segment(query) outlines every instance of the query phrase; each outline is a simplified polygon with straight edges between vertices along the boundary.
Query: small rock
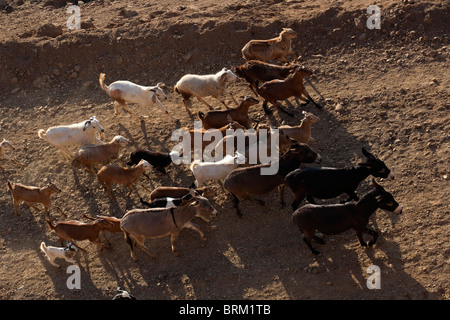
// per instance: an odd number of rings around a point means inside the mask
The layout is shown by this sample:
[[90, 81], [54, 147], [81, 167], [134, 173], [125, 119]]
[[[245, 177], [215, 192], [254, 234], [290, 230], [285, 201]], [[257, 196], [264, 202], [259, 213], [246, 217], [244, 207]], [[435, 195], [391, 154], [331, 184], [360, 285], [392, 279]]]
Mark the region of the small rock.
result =
[[15, 88], [11, 91], [11, 94], [15, 94], [21, 89], [17, 87]]
[[189, 52], [183, 56], [184, 63], [185, 62], [187, 62], [192, 58], [193, 54], [192, 52]]
[[74, 71], [76, 72], [80, 72], [81, 68], [79, 65], [77, 65], [74, 67]]
[[37, 36], [41, 36], [43, 37], [45, 36], [54, 38], [58, 36], [63, 34], [63, 28], [60, 26], [56, 26], [50, 23], [46, 24], [45, 24], [37, 29], [36, 34]]
[[18, 78], [14, 77], [11, 79], [11, 84], [14, 85], [18, 83]]
[[93, 81], [88, 81], [84, 83], [83, 82], [83, 87], [87, 89], [91, 88], [93, 85]]
[[52, 71], [53, 75], [57, 76], [60, 75], [60, 70], [58, 69], [53, 69], [53, 73]]
[[336, 111], [340, 112], [344, 111], [344, 108], [342, 104], [338, 103], [337, 105], [336, 103], [335, 110]]
[[362, 33], [358, 38], [359, 40], [363, 41], [367, 39], [367, 37], [366, 33]]
[[137, 12], [133, 10], [130, 10], [123, 8], [119, 11], [119, 15], [126, 18], [130, 18], [138, 15], [138, 13]]

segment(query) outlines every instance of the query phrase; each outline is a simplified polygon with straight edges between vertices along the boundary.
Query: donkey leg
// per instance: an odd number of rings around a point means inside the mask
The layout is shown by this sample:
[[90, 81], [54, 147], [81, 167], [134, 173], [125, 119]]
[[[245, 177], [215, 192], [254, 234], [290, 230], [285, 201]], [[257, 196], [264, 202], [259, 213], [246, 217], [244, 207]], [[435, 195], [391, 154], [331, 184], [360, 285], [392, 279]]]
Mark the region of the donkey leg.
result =
[[372, 245], [376, 243], [378, 237], [378, 233], [375, 231], [366, 227], [364, 230], [364, 232], [372, 236], [372, 240], [369, 241], [368, 246], [374, 246]]

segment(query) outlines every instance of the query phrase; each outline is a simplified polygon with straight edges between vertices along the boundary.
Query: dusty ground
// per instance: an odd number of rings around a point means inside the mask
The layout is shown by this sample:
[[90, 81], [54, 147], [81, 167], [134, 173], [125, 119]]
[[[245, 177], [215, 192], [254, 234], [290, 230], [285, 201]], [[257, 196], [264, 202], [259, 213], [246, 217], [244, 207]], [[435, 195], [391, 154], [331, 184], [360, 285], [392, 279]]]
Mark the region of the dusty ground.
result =
[[[139, 262], [133, 262], [121, 234], [109, 235], [113, 247], [98, 254], [95, 245], [83, 242], [89, 253], [78, 257], [81, 270], [81, 290], [69, 290], [66, 286], [66, 262], [59, 269], [50, 265], [39, 250], [39, 243], [58, 245], [58, 239], [46, 226], [43, 215], [21, 204], [19, 218], [14, 215], [9, 193], [4, 186], [0, 191], [0, 299], [111, 299], [117, 286], [127, 288], [139, 299], [449, 299], [449, 159], [450, 155], [449, 54], [449, 5], [447, 1], [378, 1], [382, 15], [381, 30], [364, 29], [369, 1], [300, 1], [190, 1], [167, 0], [153, 4], [143, 0], [80, 2], [82, 30], [70, 31], [66, 25], [68, 5], [59, 9], [38, 2], [5, 0], [4, 4], [12, 3], [13, 12], [0, 12], [0, 138], [9, 139], [17, 149], [9, 155], [25, 164], [21, 169], [6, 160], [1, 160], [1, 185], [9, 181], [42, 186], [47, 176], [63, 190], [52, 198], [73, 219], [81, 219], [83, 213], [122, 216], [127, 210], [140, 206], [138, 196], [125, 197], [126, 189], [120, 186], [113, 189], [118, 201], [112, 203], [94, 177], [81, 169], [73, 169], [57, 150], [37, 137], [37, 130], [55, 125], [79, 122], [95, 114], [104, 126], [108, 140], [119, 133], [132, 141], [133, 147], [124, 151], [124, 157], [136, 146], [168, 152], [174, 143], [169, 139], [174, 128], [194, 125], [186, 113], [179, 96], [172, 92], [173, 85], [185, 73], [210, 73], [242, 63], [240, 49], [248, 40], [275, 37], [283, 27], [291, 27], [301, 35], [292, 44], [305, 65], [315, 71], [307, 88], [315, 99], [325, 106], [319, 110], [311, 104], [302, 109], [294, 98], [283, 104], [297, 115], [293, 118], [274, 112], [271, 117], [265, 115], [260, 104], [251, 110], [251, 116], [273, 125], [299, 123], [303, 109], [312, 112], [322, 119], [313, 128], [313, 135], [323, 146], [321, 153], [324, 166], [347, 167], [363, 159], [361, 147], [366, 147], [386, 162], [396, 175], [395, 181], [379, 181], [405, 207], [401, 216], [378, 210], [370, 223], [381, 233], [378, 243], [371, 249], [361, 248], [353, 232], [326, 237], [326, 246], [315, 245], [323, 253], [316, 257], [310, 253], [291, 221], [291, 209], [279, 207], [276, 191], [265, 196], [266, 207], [259, 207], [250, 202], [242, 202], [243, 219], [236, 216], [229, 198], [217, 183], [212, 183], [215, 193], [211, 200], [220, 214], [212, 224], [198, 221], [209, 239], [205, 243], [191, 230], [182, 231], [179, 240], [180, 257], [172, 255], [168, 238], [147, 241], [147, 245], [159, 256], [153, 260], [138, 250]], [[152, 117], [137, 125], [124, 113], [114, 120], [112, 103], [98, 85], [99, 72], [106, 72], [106, 82], [123, 79], [150, 85], [162, 81], [167, 85], [165, 107], [182, 122], [176, 125], [156, 108]], [[170, 179], [152, 172], [152, 181], [141, 180], [149, 190], [160, 185], [188, 186], [194, 179], [186, 166], [170, 166]], [[378, 265], [381, 271], [381, 290], [369, 290], [366, 285], [369, 265]], [[245, 83], [238, 82], [229, 87], [236, 97], [252, 94]], [[358, 190], [361, 195], [369, 188], [367, 179]], [[55, 220], [65, 219], [53, 210], [50, 217]], [[194, 100], [194, 111], [206, 109]], [[148, 191], [138, 186], [139, 195], [145, 196]], [[287, 202], [291, 203], [292, 195], [286, 191]]]

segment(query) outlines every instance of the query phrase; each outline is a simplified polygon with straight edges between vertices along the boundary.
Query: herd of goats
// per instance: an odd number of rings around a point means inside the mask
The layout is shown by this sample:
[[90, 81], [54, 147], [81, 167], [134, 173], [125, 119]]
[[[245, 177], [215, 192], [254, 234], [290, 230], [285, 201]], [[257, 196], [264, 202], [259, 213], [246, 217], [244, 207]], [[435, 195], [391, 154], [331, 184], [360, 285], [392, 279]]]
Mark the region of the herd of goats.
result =
[[[324, 245], [324, 240], [315, 233], [338, 234], [353, 228], [362, 246], [371, 246], [376, 243], [378, 233], [367, 226], [371, 215], [379, 208], [401, 214], [402, 208], [387, 191], [372, 178], [372, 190], [360, 197], [355, 192], [361, 182], [369, 176], [392, 179], [394, 175], [384, 162], [362, 147], [362, 152], [367, 160], [351, 168], [334, 168], [302, 166], [302, 164], [320, 162], [320, 156], [310, 147], [311, 141], [320, 144], [311, 137], [311, 125], [319, 120], [313, 113], [303, 112], [304, 117], [298, 126], [278, 126], [278, 171], [274, 174], [262, 174], [262, 169], [271, 164], [260, 162], [254, 165], [243, 165], [254, 145], [246, 144], [243, 148], [224, 155], [223, 160], [207, 162], [195, 161], [189, 166], [196, 180], [191, 187], [159, 187], [152, 191], [148, 200], [139, 199], [150, 208], [129, 210], [121, 219], [109, 216], [84, 216], [90, 222], [83, 222], [74, 220], [54, 222], [46, 218], [49, 228], [60, 237], [61, 247], [46, 246], [43, 241], [40, 247], [52, 264], [56, 266], [55, 259], [60, 257], [73, 264], [75, 251], [84, 250], [73, 241], [89, 240], [97, 245], [100, 251], [106, 246], [99, 238], [101, 232], [105, 242], [109, 245], [105, 232], [123, 233], [131, 251], [131, 257], [136, 260], [135, 249], [136, 245], [152, 257], [156, 256], [144, 246], [145, 239], [170, 236], [173, 253], [177, 254], [176, 241], [179, 233], [184, 227], [196, 230], [204, 241], [205, 236], [200, 227], [191, 221], [195, 216], [207, 221], [218, 212], [207, 199], [212, 195], [205, 182], [223, 180], [223, 186], [231, 195], [236, 213], [242, 217], [239, 202], [248, 199], [263, 205], [263, 200], [253, 198], [279, 189], [280, 203], [284, 206], [283, 195], [285, 185], [294, 193], [292, 222], [304, 233], [304, 241], [313, 254], [320, 254], [312, 245], [312, 240]], [[298, 35], [291, 28], [284, 28], [278, 37], [267, 40], [251, 40], [242, 48], [242, 56], [247, 62], [230, 70], [225, 68], [215, 74], [205, 75], [186, 74], [175, 85], [174, 92], [181, 95], [187, 112], [191, 118], [191, 98], [196, 98], [211, 109], [206, 113], [198, 112], [197, 116], [203, 122], [202, 134], [211, 130], [225, 134], [228, 129], [241, 130], [251, 142], [251, 135], [259, 135], [248, 115], [249, 107], [259, 102], [249, 95], [239, 103], [226, 88], [226, 84], [239, 78], [246, 79], [254, 95], [264, 98], [263, 107], [266, 113], [270, 113], [268, 102], [280, 111], [293, 116], [277, 102], [293, 97], [321, 108], [307, 92], [303, 84], [304, 77], [311, 75], [311, 71], [298, 64], [296, 55], [291, 48], [291, 41]], [[57, 148], [74, 165], [84, 165], [88, 171], [97, 176], [110, 198], [114, 198], [111, 188], [112, 184], [126, 185], [129, 190], [128, 197], [133, 190], [133, 185], [150, 170], [155, 169], [162, 173], [167, 173], [165, 169], [172, 161], [173, 154], [141, 149], [132, 152], [126, 165], [112, 164], [112, 160], [119, 160], [120, 150], [130, 143], [122, 136], [116, 136], [109, 142], [102, 141], [104, 131], [98, 119], [94, 116], [77, 124], [56, 126], [38, 131], [38, 136]], [[116, 116], [123, 110], [140, 120], [125, 103], [136, 103], [149, 112], [148, 107], [156, 104], [174, 121], [179, 121], [166, 110], [161, 102], [166, 96], [160, 83], [155, 86], [141, 86], [128, 81], [115, 81], [109, 85], [105, 85], [105, 74], [101, 73], [99, 79], [100, 86], [114, 102], [114, 110]], [[11, 193], [16, 216], [21, 202], [37, 210], [36, 203], [42, 204], [47, 215], [50, 209], [56, 209], [64, 216], [62, 209], [51, 204], [50, 196], [62, 191], [50, 181], [45, 187], [26, 186], [8, 181], [7, 186]], [[216, 144], [214, 152], [230, 150], [225, 146], [236, 141], [236, 135], [224, 135], [223, 139]], [[337, 197], [344, 193], [350, 198], [337, 204], [316, 205], [314, 199], [329, 199]], [[214, 97], [225, 106], [226, 110], [214, 110], [203, 97]], [[0, 146], [0, 157], [5, 157], [4, 151], [14, 147], [5, 139]], [[237, 107], [229, 108], [223, 99], [224, 93], [229, 94]], [[73, 155], [67, 146], [79, 146], [78, 151]], [[363, 240], [363, 234], [369, 234], [372, 238], [368, 243]], [[195, 135], [199, 131], [184, 128], [188, 134]], [[258, 144], [256, 148], [270, 148], [271, 144]], [[285, 58], [290, 55], [294, 56], [294, 61], [290, 62]], [[273, 64], [275, 60], [284, 61], [284, 65]], [[305, 198], [309, 203], [298, 208]]]

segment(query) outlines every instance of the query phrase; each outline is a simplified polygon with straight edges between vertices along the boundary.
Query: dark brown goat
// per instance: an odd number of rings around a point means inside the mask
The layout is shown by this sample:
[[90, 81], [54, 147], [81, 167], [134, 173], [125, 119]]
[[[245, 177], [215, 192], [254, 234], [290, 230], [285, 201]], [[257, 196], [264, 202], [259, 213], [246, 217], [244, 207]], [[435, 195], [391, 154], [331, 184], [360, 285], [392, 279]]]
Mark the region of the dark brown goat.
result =
[[226, 178], [223, 184], [225, 189], [229, 191], [233, 196], [236, 212], [239, 216], [243, 216], [238, 206], [241, 199], [248, 199], [263, 205], [263, 201], [252, 198], [252, 196], [265, 195], [281, 185], [279, 192], [280, 202], [284, 206], [283, 193], [283, 185], [285, 176], [293, 170], [299, 167], [301, 163], [308, 163], [320, 161], [320, 156], [311, 149], [308, 145], [295, 143], [291, 147], [285, 154], [280, 157], [279, 162], [278, 173], [271, 175], [265, 175], [261, 174], [261, 168], [267, 167], [271, 164], [258, 165], [234, 169]]
[[[378, 236], [377, 232], [367, 227], [370, 216], [379, 208], [400, 214], [403, 208], [398, 204], [390, 193], [386, 191], [372, 179], [374, 189], [366, 194], [357, 202], [349, 202], [345, 204], [317, 205], [309, 204], [302, 207], [295, 211], [292, 216], [294, 224], [304, 233], [304, 240], [311, 252], [316, 255], [320, 253], [312, 247], [311, 242], [312, 238], [320, 244], [326, 244], [323, 239], [315, 235], [316, 231], [329, 235], [342, 233], [350, 229], [354, 229], [360, 242], [361, 246], [371, 246], [376, 243]], [[366, 233], [372, 236], [372, 240], [367, 243], [363, 240], [362, 233]]]
[[257, 95], [256, 88], [256, 82], [265, 82], [270, 81], [276, 79], [284, 79], [289, 76], [290, 73], [300, 66], [295, 64], [291, 64], [286, 66], [282, 66], [271, 64], [265, 62], [254, 60], [250, 60], [243, 64], [235, 67], [234, 71], [236, 75], [246, 80], [249, 84], [250, 89]]
[[259, 103], [259, 101], [253, 97], [247, 96], [241, 102], [238, 107], [234, 108], [230, 108], [226, 110], [222, 110], [208, 111], [205, 115], [202, 111], [198, 112], [198, 117], [202, 122], [204, 130], [215, 128], [220, 128], [226, 125], [230, 122], [229, 118], [243, 126], [247, 129], [251, 129], [251, 125], [254, 120], [250, 119], [248, 115], [249, 107]]
[[321, 106], [314, 101], [306, 90], [303, 83], [304, 77], [311, 75], [313, 72], [303, 67], [297, 67], [286, 79], [280, 80], [272, 80], [265, 83], [258, 87], [258, 81], [256, 84], [256, 90], [259, 95], [264, 98], [263, 106], [265, 113], [271, 113], [267, 107], [267, 103], [269, 102], [283, 112], [293, 117], [293, 114], [282, 108], [276, 100], [284, 100], [291, 97], [295, 97], [307, 103], [312, 102], [316, 107], [321, 108]]

